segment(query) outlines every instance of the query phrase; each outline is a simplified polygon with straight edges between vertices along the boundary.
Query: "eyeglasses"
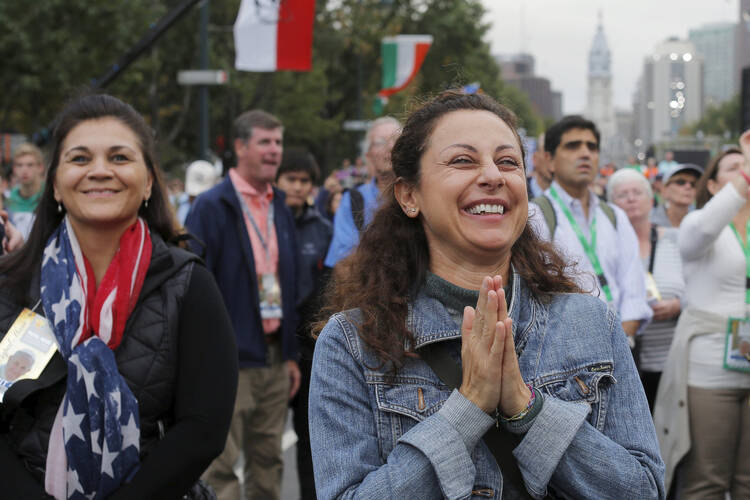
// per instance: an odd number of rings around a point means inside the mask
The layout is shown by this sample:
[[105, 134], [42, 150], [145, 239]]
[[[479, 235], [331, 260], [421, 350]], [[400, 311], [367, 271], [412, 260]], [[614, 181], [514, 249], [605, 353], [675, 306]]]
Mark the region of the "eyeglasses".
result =
[[675, 184], [679, 186], [683, 186], [687, 184], [692, 188], [695, 188], [696, 184], [696, 181], [682, 178], [678, 178], [669, 182], [668, 184]]

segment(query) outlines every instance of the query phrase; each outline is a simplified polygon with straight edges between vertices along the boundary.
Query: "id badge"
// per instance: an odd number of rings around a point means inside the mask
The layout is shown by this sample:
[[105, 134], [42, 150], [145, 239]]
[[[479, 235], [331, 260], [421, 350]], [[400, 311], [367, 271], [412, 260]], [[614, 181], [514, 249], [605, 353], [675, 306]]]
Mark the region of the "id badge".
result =
[[647, 300], [650, 304], [653, 302], [663, 300], [659, 290], [652, 273], [647, 272], [645, 278], [646, 289], [647, 295]]
[[274, 273], [263, 273], [259, 278], [260, 313], [262, 319], [278, 319], [282, 318], [281, 291], [278, 281]]
[[54, 354], [57, 349], [56, 339], [47, 319], [25, 308], [13, 323], [0, 343], [0, 403], [7, 389], [18, 380], [38, 378]]
[[746, 318], [729, 318], [725, 344], [724, 368], [730, 370], [750, 372], [750, 319]]

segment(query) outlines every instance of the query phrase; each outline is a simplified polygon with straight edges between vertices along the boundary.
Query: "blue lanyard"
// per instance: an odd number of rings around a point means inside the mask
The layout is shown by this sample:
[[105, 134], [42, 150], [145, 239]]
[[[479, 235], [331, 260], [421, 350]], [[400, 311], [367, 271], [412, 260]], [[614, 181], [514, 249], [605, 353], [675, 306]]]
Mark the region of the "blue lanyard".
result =
[[253, 228], [264, 250], [267, 262], [270, 260], [270, 246], [269, 248], [271, 226], [274, 224], [274, 207], [273, 202], [271, 202], [268, 210], [266, 231], [265, 239], [261, 233], [260, 229], [240, 192], [239, 192], [235, 186], [235, 191], [241, 206], [243, 212], [250, 221]]

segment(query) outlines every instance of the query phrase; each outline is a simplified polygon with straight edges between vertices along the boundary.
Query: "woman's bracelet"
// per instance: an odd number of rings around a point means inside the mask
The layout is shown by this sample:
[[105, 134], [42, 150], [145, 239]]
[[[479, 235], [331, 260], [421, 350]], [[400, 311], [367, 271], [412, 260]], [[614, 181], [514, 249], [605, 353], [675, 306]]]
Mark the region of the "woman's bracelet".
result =
[[518, 413], [510, 417], [506, 417], [505, 415], [500, 415], [503, 420], [508, 421], [517, 421], [523, 419], [529, 412], [533, 408], [536, 395], [534, 387], [530, 384], [526, 384], [530, 391], [531, 395], [528, 403], [525, 409], [522, 410]]
[[739, 171], [743, 178], [744, 178], [748, 185], [750, 185], [750, 175], [749, 175], [741, 168], [740, 167]]

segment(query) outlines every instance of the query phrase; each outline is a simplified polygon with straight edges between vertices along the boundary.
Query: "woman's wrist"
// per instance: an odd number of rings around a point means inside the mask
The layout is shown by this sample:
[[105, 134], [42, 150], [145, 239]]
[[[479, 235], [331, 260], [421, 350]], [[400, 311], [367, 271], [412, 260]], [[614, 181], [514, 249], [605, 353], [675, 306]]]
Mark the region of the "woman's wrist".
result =
[[750, 185], [750, 174], [747, 173], [744, 168], [740, 168], [739, 171], [739, 172], [742, 177], [746, 182], [748, 185], [749, 187]]
[[506, 420], [521, 420], [533, 405], [535, 397], [535, 392], [531, 384], [524, 384], [519, 392], [519, 397], [515, 398], [515, 402], [507, 407], [501, 409], [501, 417]]

